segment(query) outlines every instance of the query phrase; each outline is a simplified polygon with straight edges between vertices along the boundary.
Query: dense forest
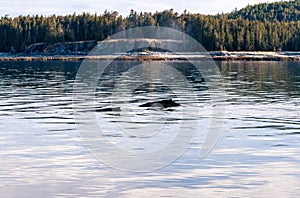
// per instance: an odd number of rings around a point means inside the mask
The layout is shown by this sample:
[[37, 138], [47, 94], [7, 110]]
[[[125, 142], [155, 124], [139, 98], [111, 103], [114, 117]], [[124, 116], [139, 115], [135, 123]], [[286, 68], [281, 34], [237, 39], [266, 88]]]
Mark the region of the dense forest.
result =
[[279, 50], [300, 50], [300, 0], [288, 1], [270, 3], [265, 3], [247, 7], [243, 9], [234, 11], [230, 13], [213, 15], [194, 14], [184, 11], [181, 15], [172, 9], [154, 13], [144, 12], [139, 13], [131, 9], [129, 16], [123, 17], [116, 12], [106, 12], [100, 15], [87, 13], [62, 16], [58, 16], [54, 15], [45, 17], [40, 15], [32, 16], [21, 16], [13, 18], [9, 16], [4, 16], [0, 18], [0, 52], [23, 52], [29, 46], [36, 43], [45, 43], [49, 45], [59, 42], [80, 41], [95, 40], [100, 41], [105, 39], [115, 33], [130, 28], [140, 26], [162, 26], [171, 27], [187, 33], [197, 40], [208, 50], [246, 50], [272, 51]]

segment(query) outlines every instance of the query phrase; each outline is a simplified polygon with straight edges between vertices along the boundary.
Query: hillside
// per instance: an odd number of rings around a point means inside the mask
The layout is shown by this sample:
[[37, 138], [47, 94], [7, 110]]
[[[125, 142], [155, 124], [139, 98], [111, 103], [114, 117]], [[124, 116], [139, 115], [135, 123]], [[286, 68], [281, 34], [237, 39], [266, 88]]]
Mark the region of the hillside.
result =
[[264, 22], [265, 21], [276, 21], [281, 22], [300, 21], [300, 0], [295, 0], [293, 1], [286, 1], [271, 3], [264, 3], [251, 6], [250, 5], [238, 11], [235, 11], [229, 14], [228, 18], [231, 19], [236, 19], [241, 18], [251, 20], [255, 20]]
[[[66, 43], [82, 41], [101, 41], [107, 38], [114, 33], [130, 28], [141, 26], [162, 26], [174, 28], [187, 33], [197, 40], [209, 51], [225, 50], [232, 51], [276, 51], [281, 50], [296, 51], [300, 51], [300, 25], [299, 0], [270, 3], [265, 3], [247, 7], [243, 9], [234, 11], [228, 14], [219, 14], [214, 16], [190, 13], [186, 11], [180, 15], [172, 9], [153, 13], [143, 12], [139, 13], [133, 10], [125, 17], [118, 14], [118, 12], [106, 12], [100, 15], [87, 13], [62, 16], [51, 15], [47, 17], [38, 15], [34, 16], [21, 16], [14, 18], [7, 16], [0, 17], [0, 52], [31, 52], [28, 48], [33, 45], [38, 44], [42, 46], [41, 50], [49, 52], [49, 46], [56, 46], [62, 43]], [[89, 49], [82, 49], [85, 51]], [[67, 49], [65, 51], [71, 51]]]

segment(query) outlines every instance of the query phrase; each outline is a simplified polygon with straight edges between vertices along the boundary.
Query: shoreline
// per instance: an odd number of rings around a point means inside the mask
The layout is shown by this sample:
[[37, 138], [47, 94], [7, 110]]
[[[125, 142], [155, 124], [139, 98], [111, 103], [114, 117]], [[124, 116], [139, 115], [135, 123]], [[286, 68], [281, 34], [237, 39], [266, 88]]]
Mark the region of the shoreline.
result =
[[129, 54], [117, 55], [86, 55], [82, 54], [74, 55], [56, 55], [38, 54], [34, 55], [28, 54], [0, 54], [0, 61], [64, 61], [72, 61], [95, 60], [112, 60], [135, 61], [166, 61], [195, 60], [207, 60], [211, 59], [217, 61], [300, 61], [300, 52], [238, 52], [216, 51], [216, 52], [175, 54], [165, 53], [162, 54], [153, 52], [145, 53], [139, 53], [128, 55]]

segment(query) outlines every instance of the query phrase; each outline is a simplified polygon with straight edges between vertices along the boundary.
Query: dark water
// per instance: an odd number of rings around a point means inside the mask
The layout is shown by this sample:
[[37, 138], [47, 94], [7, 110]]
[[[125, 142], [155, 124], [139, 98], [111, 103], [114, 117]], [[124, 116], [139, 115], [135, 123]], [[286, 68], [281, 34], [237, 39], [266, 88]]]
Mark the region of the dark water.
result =
[[[193, 197], [243, 197], [247, 196], [256, 197], [276, 196], [281, 197], [298, 197], [300, 193], [300, 121], [299, 117], [300, 107], [300, 62], [217, 62], [223, 77], [226, 90], [226, 117], [221, 136], [213, 151], [203, 159], [198, 157], [201, 142], [194, 141], [184, 155], [168, 166], [152, 172], [138, 173], [118, 171], [101, 163], [88, 152], [77, 130], [73, 114], [72, 95], [75, 76], [81, 62], [1, 62], [0, 68], [0, 197]], [[209, 96], [201, 78], [186, 68], [177, 64], [203, 99], [199, 103], [203, 111], [203, 125], [209, 118]], [[165, 96], [172, 96], [172, 90], [158, 83], [153, 87], [146, 84], [135, 89], [137, 96], [131, 99], [142, 105], [150, 96], [153, 100]], [[107, 82], [98, 85], [96, 96], [100, 108], [106, 107], [109, 103], [113, 86], [110, 82], [109, 72]], [[147, 111], [143, 111], [136, 122], [142, 123], [153, 121], [147, 119]], [[194, 103], [189, 95], [177, 99], [185, 105]], [[103, 113], [108, 122], [114, 122], [115, 115]], [[132, 122], [132, 119], [118, 121], [125, 124]], [[135, 144], [133, 149], [142, 150]], [[136, 137], [132, 137], [134, 142], [138, 141]], [[176, 108], [169, 112], [176, 113]], [[119, 138], [115, 133], [113, 138]], [[171, 88], [176, 89], [176, 84]]]

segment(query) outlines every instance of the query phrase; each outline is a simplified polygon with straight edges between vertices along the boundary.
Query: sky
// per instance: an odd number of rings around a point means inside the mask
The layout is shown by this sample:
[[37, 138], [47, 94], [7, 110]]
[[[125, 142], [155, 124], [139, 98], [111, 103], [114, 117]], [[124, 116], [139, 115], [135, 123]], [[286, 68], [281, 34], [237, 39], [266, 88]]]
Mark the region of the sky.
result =
[[112, 11], [118, 11], [122, 16], [127, 16], [132, 8], [137, 11], [142, 11], [151, 12], [160, 11], [172, 8], [181, 14], [185, 9], [192, 13], [215, 14], [223, 12], [226, 13], [234, 10], [235, 8], [240, 9], [246, 6], [263, 2], [269, 2], [280, 1], [278, 0], [207, 0], [137, 0], [63, 0], [0, 0], [1, 4], [0, 11], [0, 16], [8, 15], [12, 17], [22, 15], [31, 15], [42, 14], [48, 16], [54, 14], [61, 15], [86, 12], [102, 14], [105, 10]]

